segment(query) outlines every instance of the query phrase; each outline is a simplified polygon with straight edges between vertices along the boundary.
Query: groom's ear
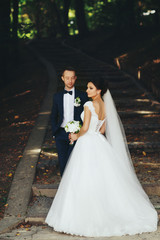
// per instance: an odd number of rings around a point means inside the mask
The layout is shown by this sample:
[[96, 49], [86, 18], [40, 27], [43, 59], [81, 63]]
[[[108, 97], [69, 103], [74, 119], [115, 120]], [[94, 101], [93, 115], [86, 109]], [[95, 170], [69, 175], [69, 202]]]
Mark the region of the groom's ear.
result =
[[61, 78], [63, 82], [64, 80], [64, 78], [62, 74]]

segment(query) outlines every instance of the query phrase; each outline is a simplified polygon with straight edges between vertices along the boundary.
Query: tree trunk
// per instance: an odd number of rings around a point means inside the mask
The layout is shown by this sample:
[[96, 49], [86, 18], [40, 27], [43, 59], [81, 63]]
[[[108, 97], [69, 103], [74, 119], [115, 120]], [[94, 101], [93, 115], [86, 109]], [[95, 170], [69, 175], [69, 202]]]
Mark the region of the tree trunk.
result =
[[40, 4], [39, 0], [36, 0], [35, 2], [36, 10], [35, 17], [35, 21], [37, 33], [37, 38], [40, 39], [41, 38], [40, 23], [40, 15], [41, 13], [40, 8]]
[[154, 13], [154, 18], [155, 26], [158, 27], [159, 27], [160, 23], [160, 16], [159, 15], [160, 11], [157, 7], [155, 14]]
[[7, 67], [9, 59], [9, 53], [10, 35], [10, 0], [1, 0], [0, 3], [0, 74], [1, 84], [3, 84], [3, 85], [8, 81], [7, 74]]
[[142, 2], [140, 1], [138, 1], [137, 14], [137, 25], [140, 26], [141, 26], [143, 20], [142, 19]]
[[19, 9], [18, 4], [19, 4], [19, 0], [13, 0], [13, 30], [12, 28], [13, 35], [12, 35], [14, 40], [17, 40], [17, 36], [18, 24], [18, 13]]
[[75, 4], [76, 16], [77, 24], [80, 36], [81, 35], [86, 35], [87, 31], [88, 32], [85, 16], [84, 4], [83, 0], [75, 0]]
[[64, 11], [63, 16], [64, 16], [63, 20], [63, 24], [64, 34], [66, 36], [68, 36], [68, 26], [69, 16], [68, 16], [70, 4], [71, 2], [71, 0], [64, 0]]
[[1, 34], [0, 38], [0, 42], [2, 43], [6, 43], [7, 40], [7, 43], [10, 39], [10, 0], [1, 0], [0, 3], [0, 34]]
[[116, 26], [117, 30], [121, 30], [123, 27], [123, 13], [124, 13], [122, 0], [117, 0], [116, 5]]
[[126, 5], [125, 3], [126, 7], [126, 11], [127, 15], [126, 21], [126, 25], [128, 29], [128, 30], [132, 30], [134, 29], [136, 25], [135, 20], [135, 0], [126, 0]]
[[14, 61], [17, 62], [18, 62], [19, 54], [18, 41], [18, 37], [17, 33], [18, 29], [18, 20], [19, 4], [19, 0], [13, 0], [13, 18], [12, 33], [12, 53], [14, 54], [12, 54], [14, 57]]
[[116, 19], [117, 17], [117, 29], [122, 30], [122, 29], [125, 30], [129, 31], [134, 29], [136, 24], [135, 21], [135, 1], [137, 0], [117, 0]]
[[51, 0], [50, 5], [51, 3], [51, 17], [52, 21], [51, 19], [52, 34], [53, 32], [52, 36], [56, 36], [57, 33], [59, 33], [63, 35], [64, 35], [63, 26], [61, 16], [59, 10], [55, 1], [56, 0]]

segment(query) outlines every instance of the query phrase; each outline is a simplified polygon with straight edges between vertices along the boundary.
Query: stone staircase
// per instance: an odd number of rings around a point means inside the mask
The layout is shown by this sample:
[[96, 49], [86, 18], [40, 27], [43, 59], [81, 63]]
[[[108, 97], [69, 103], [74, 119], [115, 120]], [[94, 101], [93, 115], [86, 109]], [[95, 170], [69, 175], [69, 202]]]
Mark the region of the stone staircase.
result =
[[[76, 84], [77, 87], [85, 91], [87, 83], [95, 74], [103, 77], [107, 79], [109, 83], [111, 93], [114, 99], [120, 116], [125, 129], [129, 147], [137, 175], [140, 181], [155, 207], [160, 214], [160, 133], [160, 104], [155, 101], [153, 97], [136, 83], [134, 79], [125, 73], [112, 66], [88, 56], [79, 51], [63, 45], [58, 42], [46, 40], [31, 43], [44, 57], [52, 63], [56, 70], [58, 79], [58, 90], [63, 89], [63, 83], [60, 78], [64, 66], [73, 66], [77, 71], [78, 78]], [[51, 130], [51, 125], [49, 122], [37, 167], [37, 174], [32, 188], [33, 194], [28, 210], [25, 221], [27, 222], [44, 224], [43, 223], [49, 208], [56, 193], [60, 180], [58, 165], [58, 157], [56, 151], [55, 141], [52, 137]]]

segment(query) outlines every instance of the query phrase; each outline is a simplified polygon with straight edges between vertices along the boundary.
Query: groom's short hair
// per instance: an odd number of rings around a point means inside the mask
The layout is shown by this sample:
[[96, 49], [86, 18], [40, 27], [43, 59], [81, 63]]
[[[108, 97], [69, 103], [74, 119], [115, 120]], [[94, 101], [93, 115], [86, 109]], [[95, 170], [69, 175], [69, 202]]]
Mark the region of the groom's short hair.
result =
[[76, 71], [75, 68], [74, 68], [71, 66], [67, 66], [63, 69], [62, 73], [62, 77], [63, 75], [66, 70], [69, 71], [74, 71], [76, 75]]

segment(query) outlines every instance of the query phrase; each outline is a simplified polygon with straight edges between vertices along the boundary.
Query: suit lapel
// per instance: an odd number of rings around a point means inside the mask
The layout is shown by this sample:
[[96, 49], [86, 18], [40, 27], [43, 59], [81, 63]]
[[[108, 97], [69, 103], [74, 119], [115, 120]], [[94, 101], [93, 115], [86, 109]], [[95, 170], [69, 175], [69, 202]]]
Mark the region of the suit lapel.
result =
[[[81, 111], [81, 107], [78, 107], [74, 106], [74, 119], [78, 121], [80, 117]], [[81, 93], [80, 95], [79, 89], [78, 91], [75, 87], [75, 100], [77, 97], [81, 98]]]
[[78, 91], [75, 87], [75, 94], [74, 98], [75, 100], [78, 96]]
[[[74, 105], [74, 119], [76, 119], [76, 115], [77, 109]], [[75, 100], [78, 96], [77, 95], [77, 89], [75, 87], [75, 91], [74, 102]]]
[[63, 106], [63, 96], [64, 96], [63, 92], [61, 92], [59, 101], [60, 111], [62, 118], [63, 118], [64, 109]]

